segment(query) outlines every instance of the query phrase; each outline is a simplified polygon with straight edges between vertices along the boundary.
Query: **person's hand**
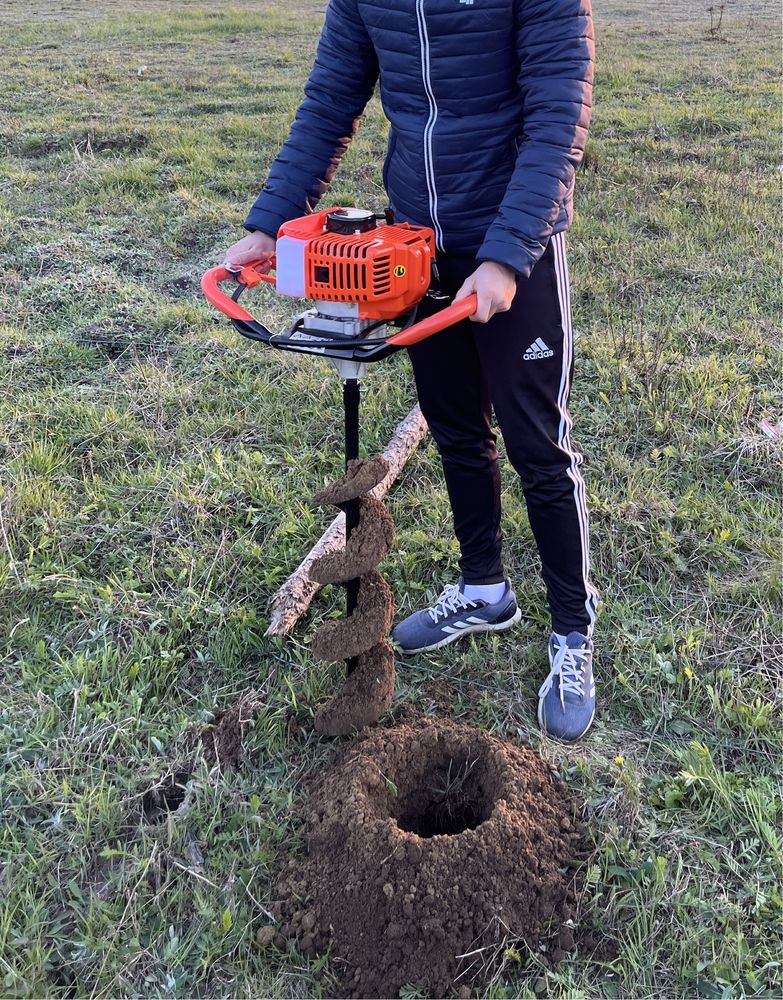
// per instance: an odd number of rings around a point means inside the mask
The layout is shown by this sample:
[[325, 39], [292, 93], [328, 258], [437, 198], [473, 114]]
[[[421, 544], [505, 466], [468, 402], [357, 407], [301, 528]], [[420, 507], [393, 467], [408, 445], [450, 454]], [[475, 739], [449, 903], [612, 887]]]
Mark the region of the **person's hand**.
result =
[[504, 265], [491, 261], [485, 261], [465, 281], [454, 298], [455, 303], [475, 292], [478, 300], [476, 312], [469, 317], [472, 322], [487, 323], [496, 313], [508, 311], [512, 304], [517, 289], [515, 272]]
[[235, 270], [251, 262], [269, 258], [274, 254], [276, 241], [270, 236], [259, 230], [244, 237], [228, 248], [224, 256], [224, 265]]

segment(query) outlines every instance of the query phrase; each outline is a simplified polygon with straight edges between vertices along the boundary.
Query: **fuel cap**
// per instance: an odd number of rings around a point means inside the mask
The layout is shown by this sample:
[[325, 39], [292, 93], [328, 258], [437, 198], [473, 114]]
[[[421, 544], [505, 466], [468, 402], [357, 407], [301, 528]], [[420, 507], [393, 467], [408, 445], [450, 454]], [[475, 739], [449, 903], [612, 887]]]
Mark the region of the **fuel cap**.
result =
[[377, 227], [376, 216], [370, 211], [357, 208], [341, 208], [329, 213], [326, 218], [326, 231], [346, 235], [353, 235], [370, 231]]

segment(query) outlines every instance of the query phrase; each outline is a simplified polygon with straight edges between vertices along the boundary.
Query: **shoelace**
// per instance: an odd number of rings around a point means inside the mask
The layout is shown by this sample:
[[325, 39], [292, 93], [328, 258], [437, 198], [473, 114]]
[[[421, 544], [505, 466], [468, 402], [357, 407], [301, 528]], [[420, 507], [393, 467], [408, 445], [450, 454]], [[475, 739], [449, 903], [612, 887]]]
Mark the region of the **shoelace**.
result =
[[559, 693], [561, 706], [565, 712], [564, 693], [571, 693], [583, 698], [585, 694], [585, 661], [588, 650], [586, 646], [576, 650], [564, 644], [559, 646], [553, 658], [551, 670], [538, 692], [538, 698], [544, 698], [552, 688], [556, 677], [560, 678]]
[[451, 614], [459, 610], [478, 607], [476, 601], [468, 601], [455, 583], [445, 588], [432, 607], [427, 610], [433, 622], [437, 622], [441, 616], [445, 619]]

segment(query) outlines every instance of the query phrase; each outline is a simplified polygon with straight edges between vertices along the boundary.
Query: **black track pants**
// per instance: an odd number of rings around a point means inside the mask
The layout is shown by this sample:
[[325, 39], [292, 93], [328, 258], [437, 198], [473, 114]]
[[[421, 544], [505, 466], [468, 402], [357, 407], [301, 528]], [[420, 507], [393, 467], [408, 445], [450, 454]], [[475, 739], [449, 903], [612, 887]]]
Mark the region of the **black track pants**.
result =
[[[574, 630], [591, 634], [598, 596], [589, 579], [588, 517], [584, 484], [580, 471], [582, 456], [572, 448], [568, 405], [573, 366], [573, 344], [564, 234], [554, 236], [528, 279], [520, 279], [512, 308], [483, 325], [465, 321], [409, 349], [421, 407], [440, 452], [461, 555], [460, 565], [465, 581], [472, 584], [501, 582], [503, 576], [499, 469], [495, 435], [490, 424], [493, 406], [509, 458], [520, 477], [542, 565], [554, 630], [563, 634]], [[452, 297], [477, 265], [471, 256], [446, 255], [437, 258], [442, 290]], [[419, 315], [427, 315], [428, 304], [422, 304]]]

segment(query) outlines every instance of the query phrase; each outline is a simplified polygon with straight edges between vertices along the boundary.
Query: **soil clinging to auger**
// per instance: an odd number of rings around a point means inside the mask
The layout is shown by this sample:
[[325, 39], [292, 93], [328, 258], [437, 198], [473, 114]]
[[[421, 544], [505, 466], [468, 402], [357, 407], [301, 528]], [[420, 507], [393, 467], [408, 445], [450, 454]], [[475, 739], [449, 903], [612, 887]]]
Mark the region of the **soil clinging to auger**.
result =
[[337, 754], [334, 764], [312, 784], [302, 808], [308, 857], [291, 861], [277, 888], [283, 901], [275, 906], [283, 934], [308, 955], [332, 947], [332, 968], [339, 977], [339, 995], [358, 997], [394, 997], [405, 984], [446, 996], [481, 978], [507, 944], [521, 938], [533, 949], [543, 934], [562, 928], [561, 941], [571, 936], [575, 889], [571, 867], [577, 854], [581, 833], [569, 793], [534, 750], [496, 739], [480, 729], [448, 720], [434, 721], [418, 718], [392, 728], [368, 730]]
[[345, 735], [375, 723], [391, 704], [395, 680], [395, 668], [393, 651], [388, 641], [384, 640], [358, 655], [358, 662], [354, 671], [348, 675], [339, 691], [329, 702], [318, 708], [315, 717], [315, 729], [322, 734], [329, 736]]
[[365, 495], [359, 500], [360, 506], [359, 524], [352, 532], [344, 548], [319, 557], [313, 563], [310, 569], [310, 577], [319, 584], [345, 583], [369, 572], [386, 557], [394, 542], [395, 534], [392, 518], [379, 500]]
[[329, 504], [339, 506], [370, 492], [385, 479], [389, 471], [389, 464], [381, 454], [368, 459], [350, 460], [347, 464], [347, 470], [343, 476], [325, 486], [314, 495], [313, 503], [317, 505]]
[[316, 494], [315, 502], [340, 505], [356, 499], [359, 509], [358, 525], [350, 532], [344, 548], [316, 559], [310, 570], [311, 579], [323, 584], [357, 582], [356, 603], [346, 619], [322, 623], [313, 638], [312, 651], [317, 659], [328, 661], [347, 660], [352, 670], [335, 696], [315, 713], [315, 727], [318, 732], [330, 736], [346, 735], [376, 722], [391, 705], [395, 678], [394, 655], [387, 638], [395, 610], [391, 589], [374, 567], [387, 555], [394, 541], [394, 526], [390, 516], [380, 501], [359, 491], [370, 489], [385, 476], [388, 466], [382, 456], [360, 462], [350, 462], [345, 476]]
[[361, 577], [358, 590], [357, 605], [354, 614], [344, 620], [329, 620], [319, 627], [312, 639], [312, 654], [318, 660], [332, 662], [356, 656], [388, 635], [394, 615], [393, 595], [388, 584], [379, 573], [373, 571]]

